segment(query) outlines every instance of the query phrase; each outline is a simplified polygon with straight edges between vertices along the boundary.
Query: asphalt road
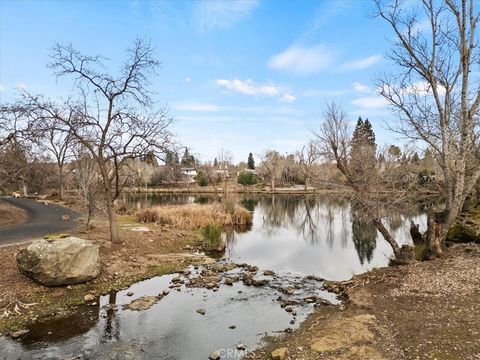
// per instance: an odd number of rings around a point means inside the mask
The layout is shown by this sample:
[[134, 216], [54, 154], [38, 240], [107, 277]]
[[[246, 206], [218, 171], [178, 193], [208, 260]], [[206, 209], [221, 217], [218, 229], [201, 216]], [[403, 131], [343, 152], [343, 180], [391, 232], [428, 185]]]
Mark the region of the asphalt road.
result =
[[[0, 199], [13, 205], [25, 210], [27, 214], [27, 221], [21, 224], [9, 225], [0, 227], [0, 245], [12, 244], [40, 238], [48, 234], [52, 234], [66, 232], [76, 227], [79, 214], [72, 210], [62, 206], [53, 204], [46, 205], [35, 200], [22, 198], [18, 198], [0, 197]], [[62, 220], [62, 215], [68, 214], [70, 218], [69, 222]]]

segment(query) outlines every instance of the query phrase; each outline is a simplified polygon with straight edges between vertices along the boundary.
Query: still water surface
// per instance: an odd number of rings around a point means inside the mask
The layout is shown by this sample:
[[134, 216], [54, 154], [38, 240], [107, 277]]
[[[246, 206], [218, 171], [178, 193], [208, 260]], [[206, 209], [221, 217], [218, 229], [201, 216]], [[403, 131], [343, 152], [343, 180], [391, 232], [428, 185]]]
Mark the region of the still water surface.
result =
[[[173, 275], [161, 276], [137, 283], [126, 290], [100, 297], [95, 306], [84, 306], [66, 317], [60, 317], [34, 325], [26, 336], [15, 341], [5, 337], [0, 338], [0, 358], [17, 359], [206, 359], [213, 350], [222, 349], [223, 358], [239, 358], [243, 353], [234, 350], [239, 341], [247, 346], [247, 351], [257, 346], [264, 334], [274, 334], [297, 326], [313, 309], [312, 303], [295, 306], [295, 316], [281, 308], [277, 300], [280, 295], [294, 301], [314, 294], [334, 303], [334, 296], [320, 289], [320, 282], [305, 280], [305, 275], [314, 274], [326, 279], [341, 280], [373, 268], [387, 265], [391, 250], [372, 225], [362, 220], [348, 202], [331, 197], [289, 196], [251, 196], [238, 199], [253, 213], [253, 225], [248, 228], [229, 230], [225, 235], [229, 242], [223, 260], [256, 265], [261, 270], [270, 269], [279, 274], [265, 287], [248, 287], [239, 282], [231, 286], [222, 285], [217, 292], [201, 288], [188, 288], [184, 286], [160, 300], [148, 310], [134, 311], [122, 308], [124, 304], [144, 295], [156, 295], [168, 287]], [[162, 204], [204, 203], [215, 200], [210, 196], [170, 195], [136, 195], [123, 199], [133, 208]], [[407, 213], [385, 220], [400, 244], [409, 242], [409, 222], [413, 220], [425, 227], [426, 217], [418, 207]], [[295, 294], [288, 296], [279, 292], [280, 288], [288, 285], [297, 286]], [[195, 312], [199, 308], [204, 308], [207, 313], [203, 316]], [[127, 296], [128, 291], [135, 294], [131, 297]]]

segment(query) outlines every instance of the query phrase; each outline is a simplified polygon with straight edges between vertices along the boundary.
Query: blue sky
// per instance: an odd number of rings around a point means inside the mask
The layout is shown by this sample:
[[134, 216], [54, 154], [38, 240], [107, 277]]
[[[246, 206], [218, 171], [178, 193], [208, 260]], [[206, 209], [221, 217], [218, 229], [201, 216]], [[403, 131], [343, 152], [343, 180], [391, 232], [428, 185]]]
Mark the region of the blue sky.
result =
[[114, 72], [124, 58], [125, 50], [137, 36], [150, 39], [162, 64], [158, 77], [152, 80], [158, 103], [167, 105], [176, 120], [173, 129], [180, 141], [205, 161], [213, 160], [221, 148], [231, 151], [236, 161], [246, 160], [249, 151], [257, 154], [266, 149], [275, 149], [283, 153], [293, 152], [307, 142], [321, 121], [321, 111], [326, 101], [334, 100], [340, 102], [355, 121], [358, 116], [367, 117], [372, 121], [379, 144], [395, 143], [394, 135], [385, 130], [384, 122], [391, 117], [384, 101], [375, 94], [373, 82], [376, 75], [389, 70], [389, 62], [385, 57], [392, 34], [387, 25], [371, 16], [374, 8], [369, 0], [283, 1], [279, 0], [209, 1], [18, 1], [1, 0], [0, 5], [0, 98], [2, 102], [12, 101], [20, 88], [54, 97], [65, 95], [71, 89], [68, 81], [57, 81], [47, 66], [49, 50], [55, 42], [70, 43], [86, 54], [101, 54], [109, 58], [108, 70]]

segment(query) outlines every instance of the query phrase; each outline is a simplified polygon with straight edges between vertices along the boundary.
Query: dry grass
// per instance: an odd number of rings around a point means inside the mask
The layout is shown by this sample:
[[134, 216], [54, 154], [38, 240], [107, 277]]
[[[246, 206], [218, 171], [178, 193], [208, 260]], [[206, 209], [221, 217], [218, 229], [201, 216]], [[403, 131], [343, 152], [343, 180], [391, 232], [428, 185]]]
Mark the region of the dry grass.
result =
[[217, 204], [199, 205], [200, 204], [158, 206], [140, 210], [136, 215], [136, 220], [145, 223], [156, 223], [162, 225], [170, 225], [175, 228], [192, 230], [201, 228], [210, 224], [218, 224], [226, 226], [231, 225], [246, 225], [252, 223], [252, 214], [246, 209], [237, 205], [234, 207], [234, 211], [227, 209], [221, 204]]

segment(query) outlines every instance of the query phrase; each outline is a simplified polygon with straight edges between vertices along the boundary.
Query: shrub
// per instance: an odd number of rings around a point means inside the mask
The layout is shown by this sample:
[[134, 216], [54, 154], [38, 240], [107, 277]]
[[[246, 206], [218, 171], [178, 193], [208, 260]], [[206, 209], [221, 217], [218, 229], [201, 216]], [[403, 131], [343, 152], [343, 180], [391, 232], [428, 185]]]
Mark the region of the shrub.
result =
[[195, 178], [196, 181], [199, 186], [204, 187], [208, 185], [208, 179], [204, 172], [200, 171], [199, 171]]
[[137, 212], [136, 217], [137, 221], [147, 223], [155, 223], [163, 225], [170, 225], [176, 228], [187, 229], [199, 229], [210, 224], [216, 224], [228, 226], [231, 225], [247, 225], [252, 223], [252, 216], [250, 212], [243, 207], [234, 205], [234, 209], [233, 213], [226, 211], [225, 206], [216, 202], [215, 204], [202, 205], [196, 204], [159, 206], [143, 209]]
[[220, 225], [216, 223], [212, 223], [214, 224], [209, 224], [203, 227], [201, 231], [204, 239], [204, 251], [223, 251], [225, 247], [225, 243], [223, 242], [222, 235], [222, 229]]
[[257, 182], [257, 180], [256, 175], [250, 172], [242, 172], [238, 175], [237, 180], [238, 184], [245, 186], [255, 185]]

